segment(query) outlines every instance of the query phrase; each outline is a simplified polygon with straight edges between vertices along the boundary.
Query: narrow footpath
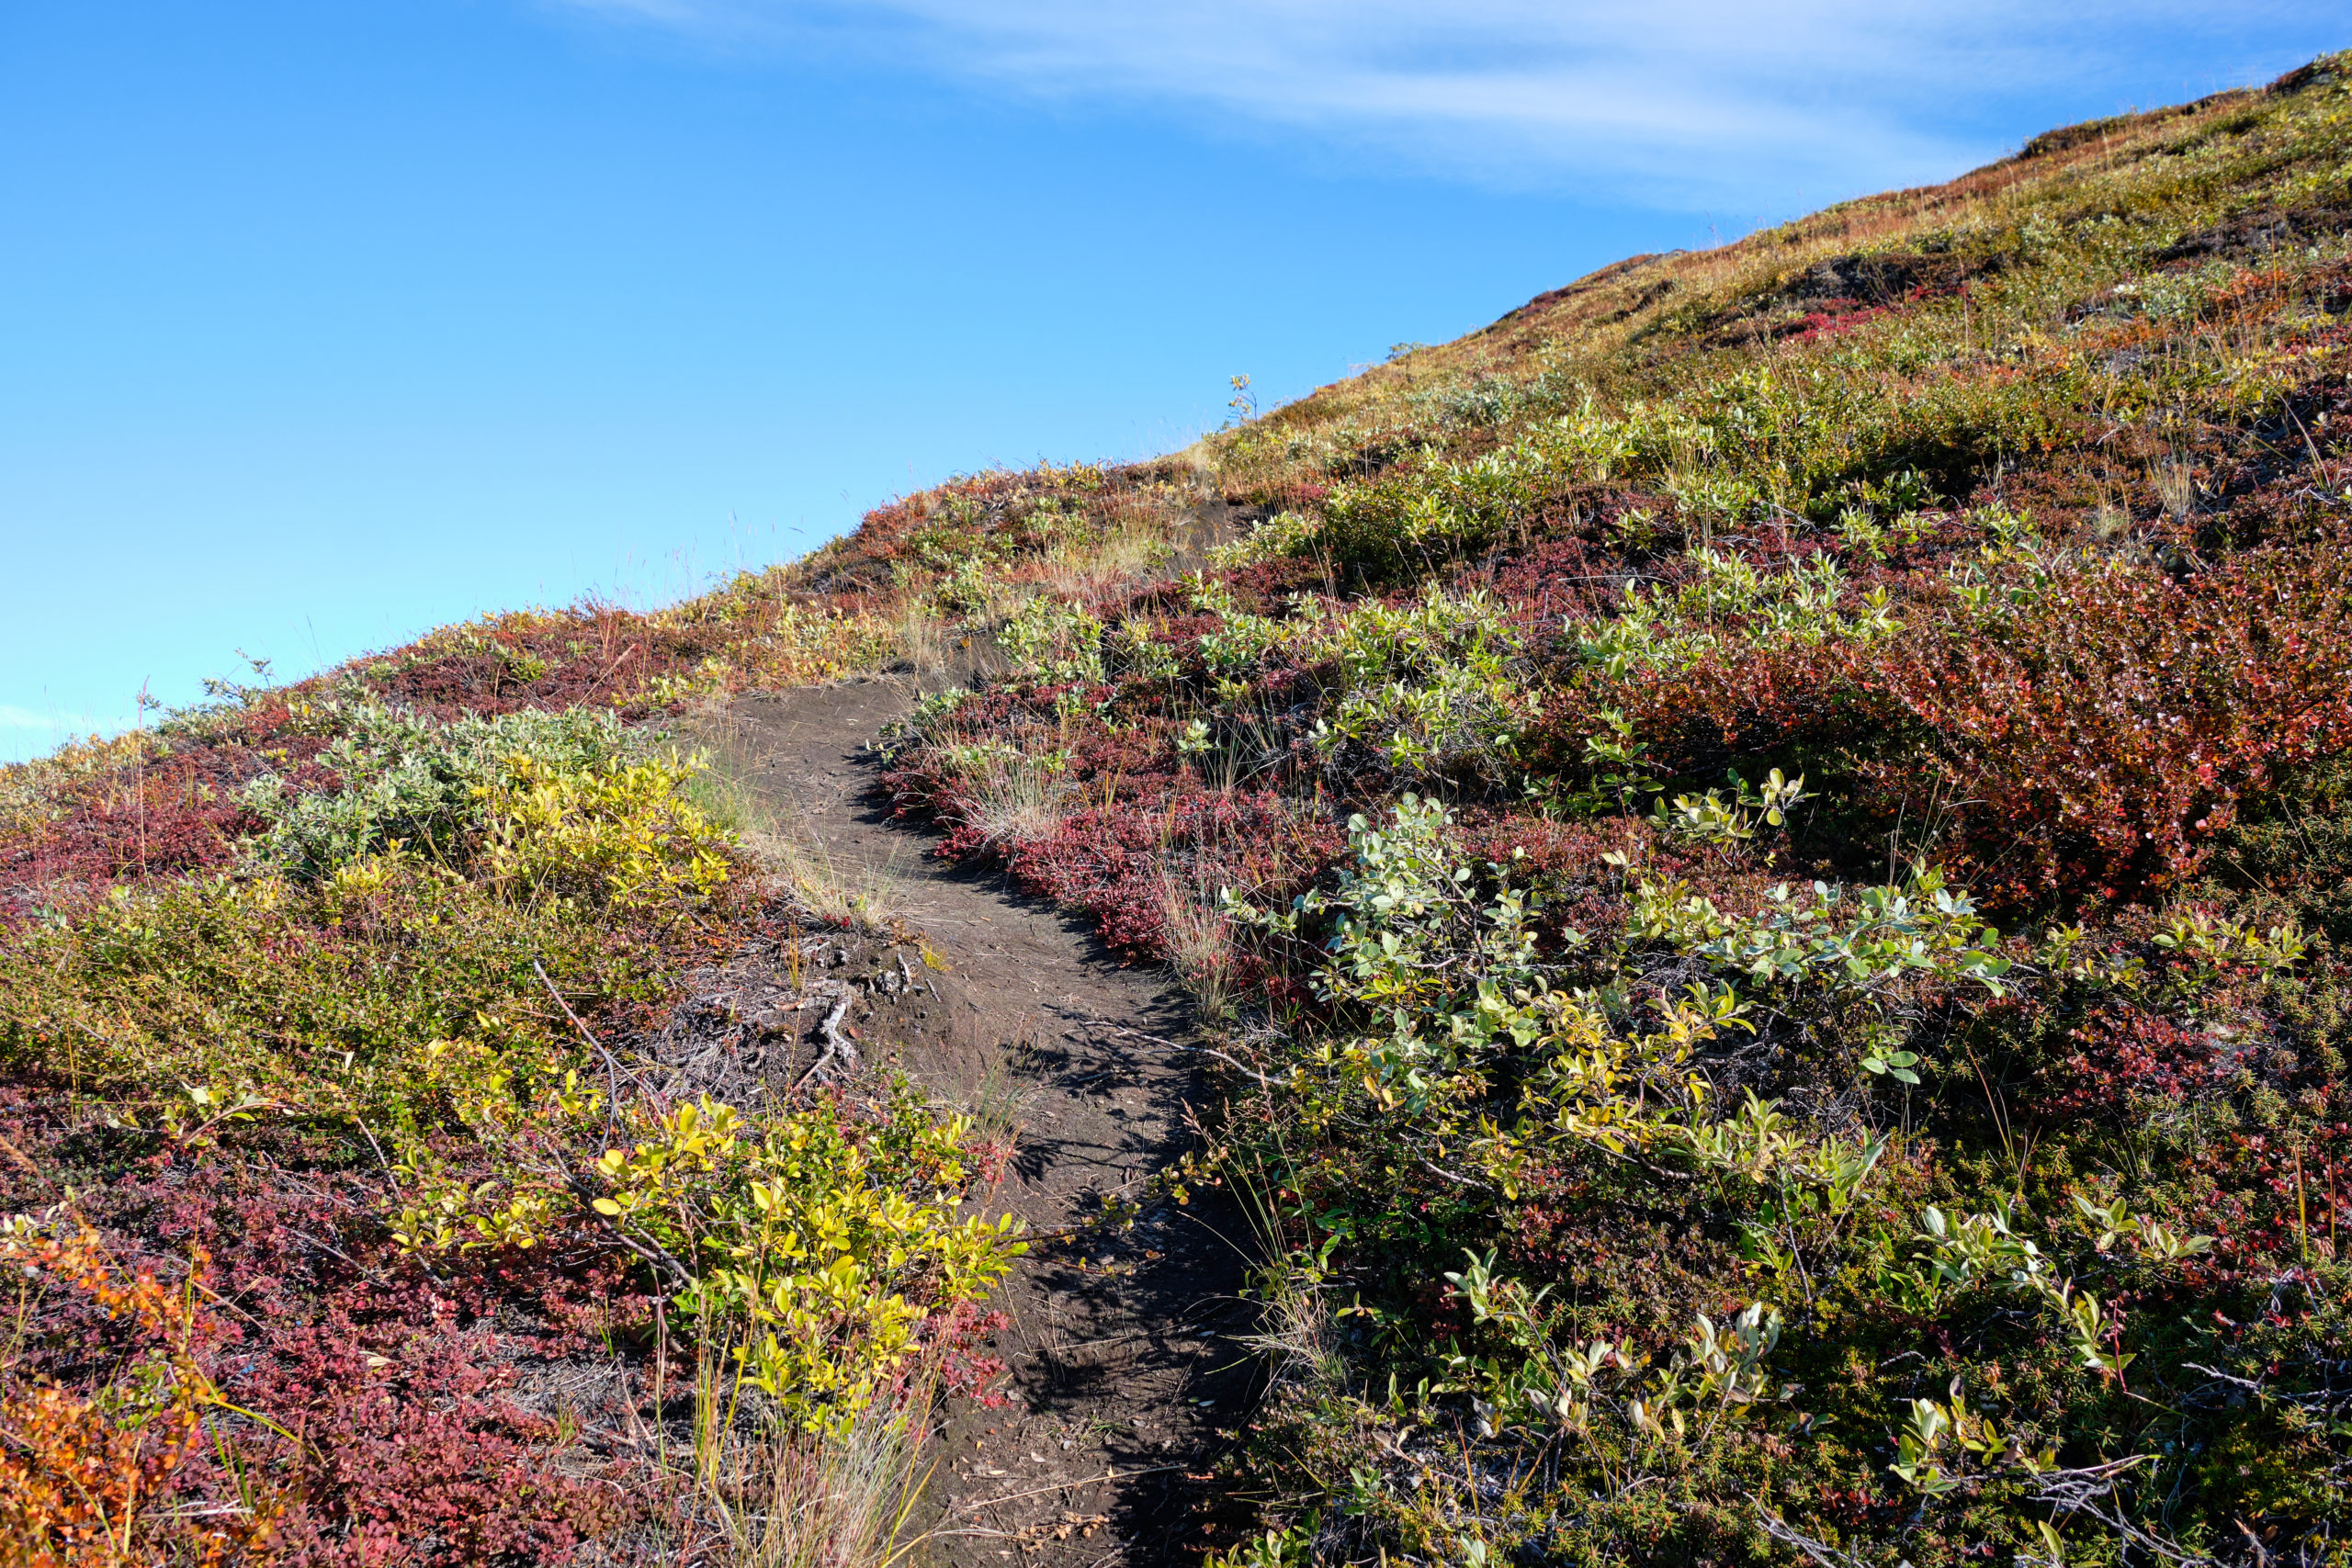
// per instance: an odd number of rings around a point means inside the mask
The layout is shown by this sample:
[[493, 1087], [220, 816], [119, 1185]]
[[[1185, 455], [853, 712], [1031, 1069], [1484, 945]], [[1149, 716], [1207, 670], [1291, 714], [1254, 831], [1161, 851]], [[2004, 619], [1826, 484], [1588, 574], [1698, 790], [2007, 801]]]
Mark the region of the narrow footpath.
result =
[[[903, 971], [920, 979], [852, 1020], [868, 1061], [895, 1061], [935, 1094], [1015, 1134], [1017, 1151], [992, 1201], [1038, 1236], [1080, 1235], [1035, 1247], [996, 1303], [1011, 1319], [995, 1348], [1010, 1367], [999, 1409], [963, 1400], [951, 1411], [921, 1524], [934, 1531], [931, 1560], [956, 1565], [1020, 1562], [1095, 1568], [1190, 1562], [1216, 1507], [1205, 1466], [1242, 1415], [1252, 1383], [1244, 1351], [1229, 1337], [1247, 1328], [1242, 1223], [1233, 1205], [1214, 1193], [1183, 1205], [1153, 1194], [1151, 1178], [1192, 1145], [1186, 1105], [1203, 1103], [1193, 1059], [1164, 1043], [1189, 1029], [1182, 996], [1164, 970], [1122, 964], [1079, 923], [1008, 888], [1001, 873], [955, 867], [932, 857], [933, 835], [890, 819], [868, 743], [914, 702], [910, 684], [881, 678], [739, 699], [728, 717], [741, 778], [838, 877], [879, 885], [888, 908], [944, 963]], [[1109, 1207], [1133, 1210], [1131, 1225], [1091, 1225]]]

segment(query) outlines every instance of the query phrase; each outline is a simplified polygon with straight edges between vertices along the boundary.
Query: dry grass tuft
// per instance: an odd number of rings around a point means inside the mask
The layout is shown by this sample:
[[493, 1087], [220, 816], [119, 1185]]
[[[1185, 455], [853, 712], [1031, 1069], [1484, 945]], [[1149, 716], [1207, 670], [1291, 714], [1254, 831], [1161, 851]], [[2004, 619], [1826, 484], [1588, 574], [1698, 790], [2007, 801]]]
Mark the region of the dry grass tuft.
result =
[[1035, 1068], [1035, 1044], [1025, 1038], [991, 1053], [981, 1077], [960, 1095], [962, 1107], [980, 1142], [1009, 1154], [1018, 1147], [1036, 1091], [1033, 1073], [1024, 1070], [1024, 1063]]
[[1068, 814], [1069, 784], [1031, 758], [1001, 758], [968, 782], [962, 803], [962, 818], [992, 846], [1046, 838], [1057, 830]]
[[1234, 953], [1227, 918], [1215, 908], [1211, 897], [1199, 888], [1184, 888], [1172, 882], [1162, 885], [1161, 908], [1170, 961], [1193, 998], [1199, 1018], [1215, 1023], [1231, 1019], [1235, 1010]]
[[741, 1568], [890, 1568], [923, 1545], [928, 1535], [910, 1529], [910, 1520], [931, 1472], [921, 1450], [931, 1403], [927, 1387], [868, 1407], [846, 1431], [813, 1436], [786, 1432], [746, 1433], [732, 1417], [740, 1415], [729, 1379], [706, 1359], [696, 1379], [694, 1459], [699, 1500], [724, 1541], [727, 1556]]
[[917, 675], [938, 674], [945, 670], [952, 639], [945, 624], [922, 599], [910, 596], [899, 606], [893, 630], [906, 665]]
[[2150, 478], [2168, 515], [2177, 520], [2185, 519], [2193, 508], [2195, 496], [2194, 481], [2189, 465], [2178, 456], [2169, 456], [2150, 465]]
[[1236, 1340], [1261, 1359], [1276, 1385], [1339, 1393], [1348, 1386], [1347, 1363], [1340, 1349], [1334, 1317], [1310, 1271], [1299, 1268], [1298, 1258], [1312, 1251], [1312, 1231], [1303, 1235], [1276, 1195], [1287, 1185], [1262, 1167], [1234, 1166], [1228, 1172], [1233, 1190], [1249, 1219], [1254, 1249], [1263, 1261], [1256, 1292], [1260, 1304], [1256, 1330]]
[[1041, 583], [1046, 590], [1062, 597], [1088, 601], [1112, 588], [1146, 580], [1172, 554], [1166, 529], [1155, 521], [1123, 515], [1091, 546], [1048, 561]]
[[871, 934], [892, 931], [903, 914], [903, 874], [899, 853], [881, 863], [837, 859], [820, 838], [788, 825], [747, 842], [792, 887], [804, 906], [820, 918]]

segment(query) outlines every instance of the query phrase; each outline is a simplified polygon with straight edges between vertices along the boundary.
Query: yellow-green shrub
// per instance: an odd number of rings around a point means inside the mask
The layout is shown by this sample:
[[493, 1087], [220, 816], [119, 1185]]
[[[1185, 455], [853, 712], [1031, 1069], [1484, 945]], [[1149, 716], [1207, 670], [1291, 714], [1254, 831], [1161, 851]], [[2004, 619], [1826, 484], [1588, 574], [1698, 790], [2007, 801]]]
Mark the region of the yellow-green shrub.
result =
[[670, 759], [612, 764], [589, 773], [553, 772], [528, 755], [515, 756], [503, 783], [485, 789], [491, 818], [486, 863], [490, 876], [511, 896], [603, 898], [626, 908], [642, 908], [709, 895], [729, 878], [725, 835], [684, 795], [684, 786], [701, 769], [698, 761]]
[[429, 1069], [432, 1043], [464, 1037], [489, 1042], [521, 1089], [570, 1063], [577, 1047], [549, 1027], [535, 960], [575, 994], [631, 995], [649, 978], [607, 944], [587, 911], [569, 905], [520, 908], [485, 886], [405, 854], [355, 861], [315, 886], [275, 877], [171, 881], [122, 891], [60, 923], [0, 944], [0, 1059], [62, 1078], [141, 1122], [185, 1106], [192, 1088], [205, 1090], [211, 1105], [254, 1097], [294, 1114], [363, 1118], [373, 1126], [455, 1131], [466, 1124]]
[[961, 1148], [967, 1126], [959, 1116], [936, 1121], [899, 1084], [859, 1117], [827, 1099], [752, 1118], [708, 1099], [639, 1119], [643, 1138], [604, 1153], [595, 1170], [611, 1190], [593, 1204], [629, 1243], [661, 1260], [680, 1285], [678, 1303], [707, 1339], [729, 1345], [747, 1382], [767, 1393], [790, 1423], [806, 1430], [844, 1427], [914, 1354], [926, 1319], [983, 1299], [1026, 1246], [1012, 1238], [1012, 1215], [996, 1222], [956, 1217], [967, 1175]]

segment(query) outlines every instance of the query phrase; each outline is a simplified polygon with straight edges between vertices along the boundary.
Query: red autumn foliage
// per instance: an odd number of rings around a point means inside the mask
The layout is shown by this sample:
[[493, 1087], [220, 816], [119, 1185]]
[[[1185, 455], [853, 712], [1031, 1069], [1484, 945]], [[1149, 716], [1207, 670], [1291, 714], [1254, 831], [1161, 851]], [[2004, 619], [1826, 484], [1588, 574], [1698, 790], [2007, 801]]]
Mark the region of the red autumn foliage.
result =
[[245, 783], [266, 772], [278, 772], [299, 787], [331, 787], [334, 775], [310, 761], [323, 746], [317, 739], [276, 735], [285, 717], [283, 707], [254, 716], [237, 734], [176, 747], [166, 753], [77, 784], [62, 802], [62, 816], [0, 840], [0, 889], [27, 889], [57, 884], [100, 885], [140, 876], [177, 874], [223, 864], [233, 857], [239, 838], [260, 826], [238, 797]]
[[2206, 1032], [2132, 1004], [2118, 1002], [2099, 1006], [2066, 1033], [2073, 1052], [2040, 1070], [2028, 1109], [2041, 1118], [2054, 1120], [2091, 1114], [2132, 1115], [2143, 1096], [2179, 1100], [2215, 1092], [2238, 1067], [2242, 1052]]
[[[373, 1217], [381, 1184], [373, 1175], [301, 1170], [299, 1143], [269, 1158], [163, 1150], [139, 1157], [111, 1183], [82, 1190], [78, 1208], [109, 1252], [180, 1299], [191, 1256], [201, 1261], [194, 1310], [169, 1336], [198, 1377], [241, 1408], [265, 1412], [292, 1440], [239, 1419], [190, 1409], [228, 1445], [245, 1478], [226, 1470], [209, 1435], [157, 1474], [154, 1496], [182, 1507], [222, 1505], [256, 1483], [271, 1500], [267, 1540], [244, 1559], [317, 1566], [567, 1562], [575, 1542], [660, 1505], [647, 1474], [616, 1487], [625, 1467], [590, 1454], [564, 1454], [550, 1414], [516, 1397], [532, 1367], [554, 1371], [646, 1310], [605, 1267], [566, 1268], [558, 1247], [451, 1258], [439, 1279], [389, 1249]], [[52, 1295], [0, 1381], [9, 1389], [85, 1386], [158, 1329], [129, 1319], [99, 1294]], [[17, 1089], [0, 1092], [0, 1203], [12, 1210], [43, 1210], [62, 1195], [55, 1174], [107, 1156]], [[589, 1405], [626, 1392], [607, 1378]]]
[[[1964, 825], [1964, 867], [1984, 891], [2026, 899], [2079, 888], [2110, 897], [2176, 885], [2200, 867], [2242, 801], [2290, 771], [2352, 745], [2352, 612], [2341, 567], [2346, 541], [2340, 533], [2312, 547], [2258, 552], [2182, 581], [2143, 570], [2092, 565], [2067, 566], [2009, 626], [1975, 635], [1895, 638], [1854, 682], [1886, 692], [1922, 728], [1921, 750]], [[1923, 794], [1908, 764], [1894, 761], [1871, 771], [1888, 795]]]

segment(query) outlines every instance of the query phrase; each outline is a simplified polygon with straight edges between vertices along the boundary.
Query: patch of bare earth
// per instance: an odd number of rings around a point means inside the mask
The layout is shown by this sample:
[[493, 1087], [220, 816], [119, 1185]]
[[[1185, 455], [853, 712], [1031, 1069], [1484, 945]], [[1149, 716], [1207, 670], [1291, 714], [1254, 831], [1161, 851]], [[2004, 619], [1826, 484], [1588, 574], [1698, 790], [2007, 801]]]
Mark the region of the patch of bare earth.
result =
[[[934, 1559], [948, 1563], [1154, 1564], [1189, 1562], [1216, 1540], [1207, 1466], [1252, 1392], [1250, 1369], [1231, 1336], [1246, 1329], [1238, 1217], [1227, 1204], [1197, 1195], [1185, 1206], [1155, 1192], [1152, 1179], [1190, 1146], [1187, 1105], [1202, 1103], [1193, 1059], [1168, 1043], [1188, 1029], [1185, 1004], [1166, 972], [1121, 964], [1080, 924], [1010, 889], [996, 871], [956, 867], [933, 858], [931, 835], [891, 818], [867, 744], [914, 701], [908, 683], [875, 679], [740, 699], [726, 717], [737, 776], [780, 821], [804, 872], [869, 899], [877, 934], [804, 950], [842, 979], [852, 1004], [836, 1025], [866, 1063], [893, 1063], [1017, 1145], [989, 1209], [1014, 1213], [1040, 1240], [997, 1303], [1010, 1321], [995, 1349], [1009, 1364], [1001, 1407], [960, 1400], [946, 1415], [924, 1517]], [[746, 976], [729, 1001], [727, 976], [714, 974], [696, 990], [735, 1021], [726, 1054], [777, 1053], [776, 1071], [803, 1073], [829, 1044], [814, 1014], [770, 1020], [760, 1011], [768, 987]], [[1102, 1223], [1106, 1211], [1125, 1211], [1133, 1222]]]

